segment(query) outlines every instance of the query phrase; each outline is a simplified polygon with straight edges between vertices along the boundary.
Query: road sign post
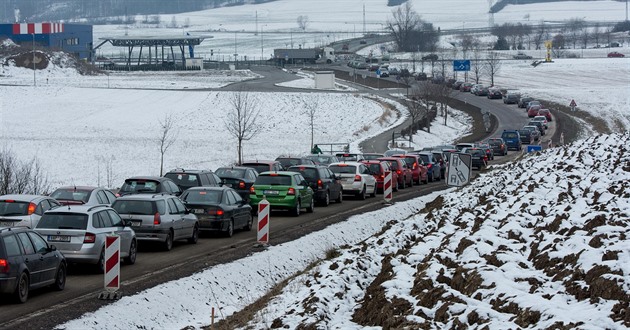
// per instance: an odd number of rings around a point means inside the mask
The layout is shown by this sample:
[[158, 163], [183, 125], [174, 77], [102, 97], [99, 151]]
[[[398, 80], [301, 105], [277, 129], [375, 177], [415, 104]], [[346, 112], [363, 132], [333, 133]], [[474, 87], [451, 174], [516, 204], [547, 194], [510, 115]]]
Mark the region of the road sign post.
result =
[[386, 171], [384, 177], [383, 187], [383, 191], [384, 199], [386, 203], [390, 203], [391, 202], [393, 197], [392, 194], [392, 172], [390, 171]]
[[472, 166], [472, 155], [463, 153], [452, 153], [448, 168], [447, 181], [448, 186], [460, 187], [465, 185], [469, 183], [471, 174]]
[[269, 241], [269, 216], [270, 204], [266, 199], [262, 199], [258, 205], [258, 214], [257, 239], [258, 243], [263, 245], [267, 245]]
[[471, 60], [453, 60], [453, 71], [470, 71], [471, 66], [470, 61]]
[[121, 295], [119, 291], [120, 285], [120, 237], [117, 235], [108, 235], [106, 238], [104, 256], [104, 290], [99, 294], [98, 298], [102, 300], [116, 300], [120, 299]]

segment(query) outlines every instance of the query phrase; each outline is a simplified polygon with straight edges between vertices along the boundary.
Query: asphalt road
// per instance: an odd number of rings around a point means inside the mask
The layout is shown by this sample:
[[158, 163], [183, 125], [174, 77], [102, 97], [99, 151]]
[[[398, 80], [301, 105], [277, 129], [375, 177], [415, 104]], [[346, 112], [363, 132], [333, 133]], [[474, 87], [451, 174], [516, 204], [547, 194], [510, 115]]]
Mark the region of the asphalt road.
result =
[[[201, 237], [198, 243], [193, 245], [179, 241], [170, 252], [160, 251], [158, 247], [140, 243], [136, 264], [121, 266], [121, 290], [126, 296], [167, 281], [174, 280], [191, 275], [213, 265], [233, 261], [261, 250], [256, 244], [256, 231], [239, 231], [231, 238], [214, 236], [208, 237]], [[103, 276], [85, 267], [76, 265], [70, 268], [65, 291], [58, 292], [47, 289], [32, 291], [27, 304], [12, 304], [3, 299], [0, 303], [0, 329], [29, 329], [48, 328], [78, 317], [83, 313], [93, 311], [108, 302], [96, 299], [103, 286]], [[316, 207], [315, 212], [311, 214], [303, 214], [298, 217], [288, 216], [285, 211], [272, 211], [270, 219], [270, 244], [275, 245], [295, 239], [334, 223], [342, 221], [353, 215], [375, 210], [383, 207], [383, 195], [379, 194], [376, 198], [369, 198], [364, 201], [345, 195], [342, 204], [333, 203], [326, 207]], [[402, 201], [421, 196], [446, 187], [443, 180], [402, 190], [394, 194], [394, 201]]]

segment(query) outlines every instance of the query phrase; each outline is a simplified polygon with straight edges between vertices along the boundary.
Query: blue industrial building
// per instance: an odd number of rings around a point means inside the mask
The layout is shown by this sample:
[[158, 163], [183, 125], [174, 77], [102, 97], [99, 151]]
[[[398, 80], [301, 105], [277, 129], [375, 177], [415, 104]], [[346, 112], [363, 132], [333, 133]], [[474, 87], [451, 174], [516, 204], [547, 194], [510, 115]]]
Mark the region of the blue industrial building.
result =
[[30, 45], [34, 42], [39, 46], [54, 49], [58, 49], [73, 54], [78, 58], [92, 61], [93, 35], [93, 27], [90, 25], [58, 23], [17, 23], [13, 24], [0, 24], [0, 39], [7, 37], [17, 44], [25, 46]]

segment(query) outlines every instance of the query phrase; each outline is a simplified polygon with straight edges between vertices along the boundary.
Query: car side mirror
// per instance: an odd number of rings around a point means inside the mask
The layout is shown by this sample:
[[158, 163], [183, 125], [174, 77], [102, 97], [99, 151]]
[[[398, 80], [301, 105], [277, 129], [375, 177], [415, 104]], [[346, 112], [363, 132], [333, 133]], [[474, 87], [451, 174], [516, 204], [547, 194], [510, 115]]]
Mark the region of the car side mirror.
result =
[[48, 253], [56, 251], [57, 249], [55, 245], [51, 245], [46, 249], [46, 253]]
[[192, 213], [190, 209], [185, 209], [184, 214], [191, 214]]

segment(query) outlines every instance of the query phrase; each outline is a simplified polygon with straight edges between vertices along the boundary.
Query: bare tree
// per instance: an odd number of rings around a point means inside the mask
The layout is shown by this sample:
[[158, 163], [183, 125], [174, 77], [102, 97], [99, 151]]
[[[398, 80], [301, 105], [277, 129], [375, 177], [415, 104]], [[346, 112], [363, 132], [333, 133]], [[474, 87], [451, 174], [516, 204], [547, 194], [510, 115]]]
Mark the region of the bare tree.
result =
[[399, 50], [410, 50], [407, 46], [411, 44], [411, 37], [412, 33], [421, 24], [420, 16], [414, 11], [410, 2], [405, 2], [405, 4], [396, 8], [392, 12], [392, 18], [387, 20], [387, 30], [389, 30]]
[[224, 122], [229, 133], [237, 139], [238, 164], [241, 164], [243, 155], [242, 148], [243, 141], [248, 141], [261, 131], [260, 123], [257, 121], [260, 111], [257, 105], [258, 101], [246, 92], [241, 91], [234, 93], [230, 101], [232, 108], [224, 121]]
[[305, 31], [308, 26], [309, 20], [309, 19], [307, 15], [301, 15], [297, 17], [297, 21], [298, 27], [304, 31]]
[[0, 195], [13, 194], [45, 194], [50, 192], [50, 185], [38, 159], [34, 158], [25, 162], [20, 161], [11, 151], [6, 149], [0, 151]]
[[549, 32], [547, 26], [544, 22], [545, 21], [541, 21], [534, 35], [534, 40], [533, 40], [535, 47], [536, 50], [542, 49], [541, 48], [544, 41], [549, 39]]
[[169, 27], [172, 28], [177, 28], [178, 26], [178, 25], [177, 21], [176, 16], [172, 16], [171, 21]]
[[496, 73], [500, 70], [501, 66], [501, 60], [497, 52], [490, 52], [487, 57], [485, 61], [485, 66], [487, 71], [490, 76], [491, 82], [491, 86], [494, 86], [494, 77]]
[[173, 145], [176, 140], [177, 133], [175, 129], [175, 124], [174, 120], [171, 115], [166, 115], [163, 120], [159, 120], [159, 134], [157, 140], [159, 146], [160, 154], [160, 176], [163, 176], [164, 156], [167, 150]]
[[573, 48], [575, 49], [576, 48], [576, 44], [579, 39], [580, 36], [585, 28], [585, 22], [583, 19], [579, 18], [571, 18], [567, 24], [568, 26], [569, 35], [573, 44]]
[[409, 136], [409, 141], [413, 143], [413, 135], [417, 130], [418, 128], [416, 124], [418, 120], [426, 113], [426, 109], [424, 105], [416, 100], [407, 100], [406, 104], [409, 114], [411, 121]]
[[471, 72], [475, 81], [476, 84], [479, 84], [481, 76], [485, 69], [485, 63], [482, 59], [479, 50], [475, 50], [472, 57], [471, 62]]
[[613, 27], [609, 26], [605, 28], [604, 32], [604, 36], [606, 39], [607, 43], [607, 47], [610, 47], [612, 36], [613, 31]]
[[602, 36], [602, 32], [600, 23], [596, 22], [593, 26], [593, 28], [591, 34], [597, 48], [598, 47], [599, 47], [600, 40]]
[[314, 143], [314, 132], [315, 118], [317, 113], [318, 107], [318, 99], [312, 100], [301, 99], [305, 109], [304, 113], [307, 115], [311, 132], [311, 142], [310, 149], [313, 149]]
[[590, 40], [591, 36], [589, 30], [586, 28], [584, 28], [581, 33], [580, 36], [580, 38], [582, 42], [582, 48], [585, 49], [587, 48], [589, 40]]
[[442, 86], [446, 86], [442, 84], [434, 84], [428, 81], [424, 81], [419, 83], [412, 93], [414, 98], [420, 102], [420, 106], [424, 107], [425, 110], [423, 118], [423, 127], [426, 127], [428, 134], [430, 131], [431, 121], [435, 118], [435, 114], [430, 111], [435, 105], [431, 105], [431, 101], [435, 101], [440, 93], [436, 90]]
[[453, 97], [454, 90], [445, 84], [440, 84], [436, 86], [437, 100], [440, 104], [440, 108], [441, 114], [444, 118], [444, 125], [447, 125], [448, 111], [448, 105]]

